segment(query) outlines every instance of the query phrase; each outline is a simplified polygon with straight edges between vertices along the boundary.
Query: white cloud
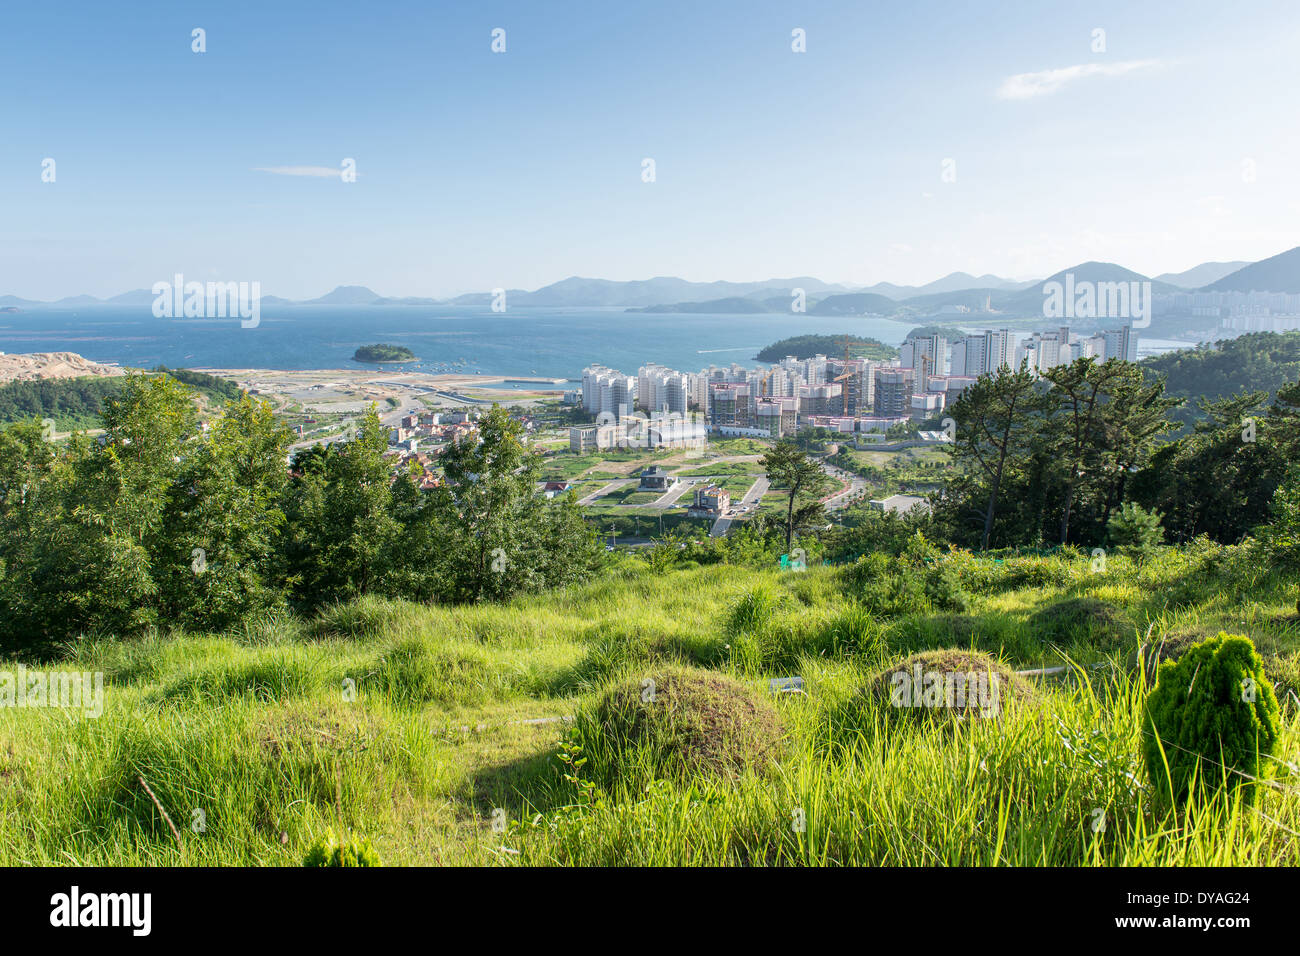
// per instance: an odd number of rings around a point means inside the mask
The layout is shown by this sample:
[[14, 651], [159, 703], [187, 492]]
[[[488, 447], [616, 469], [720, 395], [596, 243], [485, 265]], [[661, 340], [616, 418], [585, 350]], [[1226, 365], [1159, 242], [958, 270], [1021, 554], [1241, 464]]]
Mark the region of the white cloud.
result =
[[254, 170], [280, 175], [326, 178], [338, 178], [341, 173], [341, 169], [321, 166], [280, 166], [278, 167], [255, 167]]
[[1022, 100], [1054, 93], [1070, 82], [1090, 76], [1117, 76], [1160, 66], [1162, 61], [1149, 59], [1101, 63], [1078, 64], [1062, 68], [1013, 75], [1006, 78], [996, 92], [1000, 99]]

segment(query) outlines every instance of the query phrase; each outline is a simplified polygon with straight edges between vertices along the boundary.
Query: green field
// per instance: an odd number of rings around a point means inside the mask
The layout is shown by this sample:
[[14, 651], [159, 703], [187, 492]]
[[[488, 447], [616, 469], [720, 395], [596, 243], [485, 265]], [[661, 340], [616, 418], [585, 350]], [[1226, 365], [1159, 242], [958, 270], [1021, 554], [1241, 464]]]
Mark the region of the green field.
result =
[[[1294, 706], [1286, 709], [1276, 768], [1254, 807], [1210, 801], [1174, 818], [1157, 813], [1138, 758], [1145, 676], [1135, 663], [1139, 641], [1229, 631], [1251, 636], [1284, 698], [1295, 689], [1300, 660], [1294, 581], [1269, 572], [1249, 549], [1206, 546], [1181, 551], [1169, 548], [1140, 568], [1117, 556], [1098, 574], [1083, 555], [996, 561], [956, 555], [944, 560], [969, 595], [966, 611], [943, 610], [925, 598], [885, 599], [842, 569], [813, 567], [802, 574], [724, 564], [656, 570], [651, 559], [620, 558], [598, 581], [504, 605], [443, 608], [372, 599], [330, 608], [309, 621], [277, 617], [224, 634], [153, 633], [139, 639], [83, 640], [59, 667], [106, 673], [103, 717], [92, 719], [53, 709], [0, 709], [0, 863], [7, 865], [299, 864], [311, 841], [328, 827], [367, 836], [387, 864], [636, 864], [1295, 865], [1300, 862], [1300, 774], [1295, 767], [1300, 731]], [[611, 682], [662, 677], [674, 667], [738, 681], [762, 698], [769, 678], [802, 675], [807, 693], [771, 701], [781, 741], [769, 760], [724, 780], [698, 772], [649, 780], [632, 764], [611, 780], [597, 774], [612, 743], [589, 718]], [[898, 722], [859, 692], [873, 671], [919, 649], [984, 649], [1016, 668], [1076, 664], [1063, 678], [1035, 678], [1035, 696], [994, 719], [930, 725]], [[1082, 597], [1109, 610], [1065, 624], [1046, 609]], [[178, 827], [180, 846], [136, 779], [143, 778]], [[576, 715], [580, 721], [522, 724], [517, 721]], [[495, 833], [489, 823], [499, 807], [508, 827]], [[565, 754], [593, 761], [568, 768]]]
[[687, 469], [679, 470], [674, 473], [680, 477], [738, 476], [743, 475], [759, 476], [763, 474], [763, 467], [757, 462], [723, 462], [718, 464], [711, 465], [707, 464]]

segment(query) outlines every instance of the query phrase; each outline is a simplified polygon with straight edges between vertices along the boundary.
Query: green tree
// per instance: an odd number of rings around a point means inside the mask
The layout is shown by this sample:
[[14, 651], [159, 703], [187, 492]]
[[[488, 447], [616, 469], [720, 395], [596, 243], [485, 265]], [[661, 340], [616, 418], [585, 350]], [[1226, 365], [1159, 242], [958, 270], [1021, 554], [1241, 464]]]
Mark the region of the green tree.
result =
[[443, 485], [432, 492], [430, 502], [410, 527], [402, 549], [407, 576], [419, 579], [421, 567], [429, 571], [420, 589], [444, 600], [457, 602], [502, 599], [516, 593], [536, 591], [577, 581], [589, 574], [603, 556], [592, 531], [585, 525], [573, 494], [549, 501], [536, 490], [542, 460], [524, 444], [522, 424], [496, 405], [478, 421], [477, 430], [452, 444], [442, 455]]
[[153, 558], [165, 548], [165, 515], [171, 491], [196, 434], [195, 410], [189, 391], [168, 376], [128, 375], [123, 382], [120, 395], [105, 408], [103, 436], [93, 441], [83, 435], [72, 437], [64, 453], [48, 461], [38, 485], [38, 503], [30, 517], [30, 543], [15, 556], [23, 567], [14, 569], [24, 589], [14, 622], [27, 643], [44, 644], [80, 633], [127, 634], [159, 621], [159, 588]]
[[1160, 523], [1162, 517], [1158, 512], [1148, 511], [1133, 502], [1125, 502], [1119, 511], [1110, 517], [1107, 525], [1108, 539], [1111, 545], [1121, 550], [1143, 557], [1150, 555], [1163, 541], [1163, 530]]
[[[1055, 437], [1052, 459], [1059, 469], [1060, 507], [1059, 543], [1066, 544], [1070, 539], [1071, 520], [1085, 484], [1098, 485], [1116, 466], [1113, 456], [1107, 454], [1104, 425], [1112, 395], [1127, 377], [1134, 386], [1141, 386], [1141, 372], [1136, 366], [1115, 358], [1099, 364], [1091, 357], [1049, 369], [1044, 376], [1051, 386], [1048, 392], [1048, 423], [1042, 434]], [[1111, 422], [1114, 437], [1118, 438], [1126, 432], [1127, 422]]]
[[351, 440], [298, 456], [289, 492], [287, 553], [292, 594], [299, 605], [312, 608], [331, 602], [346, 600], [380, 589], [389, 564], [400, 525], [393, 516], [389, 468], [383, 457], [387, 448], [388, 432], [371, 404]]
[[1271, 521], [1255, 530], [1257, 535], [1268, 550], [1271, 560], [1276, 564], [1291, 571], [1300, 570], [1300, 464], [1293, 464], [1285, 479], [1277, 489], [1272, 502]]
[[773, 486], [788, 491], [784, 533], [786, 553], [790, 550], [796, 530], [816, 522], [824, 512], [818, 497], [829, 486], [830, 480], [819, 463], [811, 458], [792, 441], [781, 440], [761, 458], [760, 462]]
[[956, 426], [956, 439], [950, 449], [954, 462], [968, 473], [969, 481], [957, 502], [961, 508], [963, 497], [978, 503], [982, 528], [979, 547], [984, 551], [990, 547], [1004, 485], [1022, 476], [1032, 442], [1040, 421], [1043, 404], [1041, 392], [1027, 366], [1023, 365], [1017, 372], [1003, 366], [993, 375], [983, 376], [963, 392], [950, 411]]
[[1218, 541], [1236, 542], [1268, 514], [1269, 502], [1280, 478], [1273, 460], [1277, 457], [1260, 426], [1267, 393], [1257, 392], [1201, 404], [1203, 415], [1190, 433], [1156, 451], [1146, 469], [1134, 482], [1133, 497], [1145, 506], [1163, 512], [1165, 526], [1174, 540], [1186, 541], [1204, 534]]
[[188, 448], [177, 481], [172, 485], [162, 546], [153, 566], [160, 583], [162, 607], [169, 621], [213, 629], [224, 629], [245, 616], [278, 603], [282, 597], [281, 532], [284, 524], [283, 497], [287, 485], [286, 452], [291, 437], [288, 429], [274, 418], [271, 406], [244, 395], [230, 405]]

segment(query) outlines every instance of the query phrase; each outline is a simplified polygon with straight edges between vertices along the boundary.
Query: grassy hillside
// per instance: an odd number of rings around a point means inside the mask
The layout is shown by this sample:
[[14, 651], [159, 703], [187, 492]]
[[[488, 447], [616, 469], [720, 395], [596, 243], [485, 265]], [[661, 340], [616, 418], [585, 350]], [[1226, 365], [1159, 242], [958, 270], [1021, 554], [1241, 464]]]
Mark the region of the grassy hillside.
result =
[[[1186, 640], [1224, 630], [1252, 637], [1283, 696], [1296, 686], [1300, 646], [1293, 582], [1272, 574], [1248, 547], [1166, 549], [1142, 567], [1114, 555], [1100, 574], [1083, 554], [997, 559], [955, 553], [909, 575], [880, 563], [783, 572], [722, 565], [654, 571], [655, 560], [625, 558], [598, 582], [506, 604], [443, 608], [369, 599], [328, 609], [310, 621], [276, 618], [226, 634], [158, 634], [137, 640], [78, 641], [58, 667], [106, 673], [104, 716], [92, 720], [55, 709], [0, 708], [0, 864], [299, 864], [314, 837], [330, 827], [369, 836], [386, 863], [544, 864], [1300, 864], [1300, 774], [1294, 766], [1300, 734], [1294, 706], [1287, 708], [1277, 770], [1255, 808], [1200, 809], [1176, 824], [1152, 813], [1149, 788], [1138, 760], [1145, 670], [1137, 666], [1139, 643]], [[731, 776], [652, 777], [635, 766], [608, 777], [609, 725], [593, 718], [610, 682], [642, 681], [679, 667], [721, 689], [730, 677], [769, 701], [782, 740], [769, 760]], [[881, 666], [934, 648], [980, 648], [1018, 669], [1074, 664], [1064, 676], [1039, 678], [996, 718], [934, 723], [904, 721], [860, 691]], [[769, 677], [803, 676], [806, 694], [768, 695]], [[142, 776], [177, 826], [181, 847], [136, 778]]]

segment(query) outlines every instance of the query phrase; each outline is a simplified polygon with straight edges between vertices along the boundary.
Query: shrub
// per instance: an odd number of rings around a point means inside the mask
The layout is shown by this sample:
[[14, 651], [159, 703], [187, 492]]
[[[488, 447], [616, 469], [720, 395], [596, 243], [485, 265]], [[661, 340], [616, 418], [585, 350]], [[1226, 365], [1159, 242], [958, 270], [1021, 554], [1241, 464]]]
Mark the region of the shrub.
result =
[[1260, 759], [1272, 753], [1279, 734], [1279, 707], [1261, 660], [1248, 637], [1221, 633], [1188, 649], [1177, 661], [1160, 664], [1156, 685], [1146, 702], [1146, 734], [1143, 747], [1148, 774], [1157, 792], [1177, 805], [1208, 780], [1222, 779], [1240, 784], [1246, 804], [1255, 801], [1257, 782], [1265, 777], [1270, 767]]
[[966, 611], [971, 603], [970, 595], [963, 588], [960, 564], [938, 555], [918, 535], [909, 544], [908, 553], [895, 559], [877, 553], [861, 557], [842, 572], [842, 580], [853, 595], [872, 613], [882, 616], [895, 616], [932, 610]]
[[748, 767], [761, 768], [780, 752], [785, 730], [774, 704], [734, 680], [718, 674], [679, 668], [665, 668], [613, 686], [594, 708], [579, 712], [572, 733], [572, 742], [581, 746], [589, 761], [588, 771], [598, 782], [635, 785], [650, 779], [683, 779], [700, 774], [735, 778]]
[[313, 843], [304, 860], [304, 867], [374, 867], [383, 866], [380, 858], [367, 839], [359, 841], [350, 834], [346, 842], [340, 842], [333, 830], [329, 830]]
[[1292, 465], [1285, 478], [1276, 490], [1272, 501], [1271, 522], [1257, 529], [1257, 535], [1264, 544], [1272, 562], [1290, 570], [1300, 569], [1300, 465]]
[[970, 597], [964, 589], [959, 572], [956, 568], [939, 559], [936, 563], [928, 566], [924, 572], [924, 593], [931, 607], [936, 610], [965, 612], [970, 608], [971, 602]]

